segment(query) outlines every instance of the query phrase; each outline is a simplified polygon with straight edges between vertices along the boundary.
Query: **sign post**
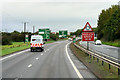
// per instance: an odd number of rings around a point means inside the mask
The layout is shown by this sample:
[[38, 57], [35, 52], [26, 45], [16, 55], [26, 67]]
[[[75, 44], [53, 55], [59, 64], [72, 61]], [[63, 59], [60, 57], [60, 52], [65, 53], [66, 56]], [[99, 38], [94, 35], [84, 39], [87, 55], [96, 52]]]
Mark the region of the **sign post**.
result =
[[25, 35], [25, 42], [27, 42], [27, 47], [28, 45], [28, 35]]
[[89, 50], [89, 41], [87, 41], [87, 50]]
[[28, 35], [26, 35], [25, 38], [25, 42], [28, 42]]
[[87, 50], [89, 50], [89, 41], [94, 41], [94, 33], [92, 28], [89, 23], [90, 22], [87, 22], [82, 32], [82, 41], [87, 41]]
[[73, 39], [73, 43], [75, 43], [76, 42], [76, 38], [74, 34]]

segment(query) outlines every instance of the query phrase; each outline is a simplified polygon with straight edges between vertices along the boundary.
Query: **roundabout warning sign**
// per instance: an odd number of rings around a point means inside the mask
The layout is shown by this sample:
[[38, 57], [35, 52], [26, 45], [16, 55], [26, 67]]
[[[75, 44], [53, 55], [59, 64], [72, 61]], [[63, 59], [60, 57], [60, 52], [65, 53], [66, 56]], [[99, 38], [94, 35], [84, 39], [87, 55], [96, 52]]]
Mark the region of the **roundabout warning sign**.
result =
[[87, 22], [82, 32], [82, 41], [94, 41], [94, 33], [92, 28], [89, 23], [90, 22]]

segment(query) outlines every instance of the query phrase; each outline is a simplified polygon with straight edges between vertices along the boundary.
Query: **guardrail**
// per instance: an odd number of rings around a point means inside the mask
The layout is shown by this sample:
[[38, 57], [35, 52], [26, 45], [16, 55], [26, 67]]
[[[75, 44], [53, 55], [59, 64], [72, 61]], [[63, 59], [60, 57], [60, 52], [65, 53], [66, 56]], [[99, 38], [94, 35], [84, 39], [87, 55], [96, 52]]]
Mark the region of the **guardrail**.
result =
[[80, 46], [75, 43], [74, 42], [74, 46], [86, 53], [90, 55], [90, 59], [92, 55], [94, 59], [95, 56], [97, 59], [97, 63], [99, 60], [99, 58], [102, 62], [102, 65], [104, 65], [104, 61], [105, 62], [109, 64], [109, 70], [111, 67], [111, 65], [117, 68], [118, 68], [118, 75], [120, 75], [120, 62], [118, 61], [111, 60], [111, 59], [105, 56], [98, 54], [95, 52], [93, 52], [84, 48]]
[[[100, 55], [109, 59], [116, 62], [120, 63], [120, 60], [112, 56], [102, 52], [95, 50], [94, 49], [94, 48], [89, 47], [89, 50]], [[84, 48], [86, 47], [87, 49], [87, 46], [85, 44], [84, 46], [80, 45]], [[92, 44], [94, 44], [93, 42]], [[104, 54], [101, 54], [102, 53]]]

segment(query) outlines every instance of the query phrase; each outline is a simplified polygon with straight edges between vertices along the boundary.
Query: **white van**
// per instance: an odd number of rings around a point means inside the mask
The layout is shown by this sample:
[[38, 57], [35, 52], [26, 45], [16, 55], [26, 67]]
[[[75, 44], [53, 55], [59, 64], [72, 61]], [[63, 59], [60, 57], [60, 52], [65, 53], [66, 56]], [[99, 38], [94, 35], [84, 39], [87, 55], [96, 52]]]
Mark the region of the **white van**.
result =
[[40, 35], [32, 35], [31, 38], [31, 43], [30, 41], [31, 47], [31, 52], [36, 51], [34, 50], [38, 50], [43, 51], [44, 49], [44, 45], [45, 43], [43, 41], [43, 37]]

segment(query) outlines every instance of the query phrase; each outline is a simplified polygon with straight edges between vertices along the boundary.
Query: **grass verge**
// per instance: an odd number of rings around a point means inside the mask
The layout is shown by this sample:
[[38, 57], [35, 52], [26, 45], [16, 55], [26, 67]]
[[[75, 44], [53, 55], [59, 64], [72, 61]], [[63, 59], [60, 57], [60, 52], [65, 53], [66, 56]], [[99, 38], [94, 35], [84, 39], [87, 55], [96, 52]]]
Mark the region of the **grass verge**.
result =
[[30, 43], [28, 42], [29, 43], [19, 42], [13, 42], [13, 44], [11, 45], [3, 45], [2, 48], [2, 54], [0, 54], [0, 56], [4, 56], [12, 53], [15, 52], [26, 49], [30, 47]]
[[102, 41], [102, 44], [109, 45], [111, 46], [120, 47], [120, 40], [116, 40], [118, 41], [110, 42], [106, 42]]
[[[109, 68], [109, 64], [104, 62], [104, 65], [102, 65], [102, 61], [100, 59], [97, 63], [97, 58], [92, 58], [94, 57], [89, 58], [91, 57], [89, 56], [84, 52], [74, 46], [73, 44], [74, 43], [70, 44], [70, 47], [72, 51], [78, 59], [84, 63], [96, 76], [102, 80], [118, 80], [118, 77], [120, 80], [120, 76], [118, 76], [118, 72], [117, 68], [116, 68], [112, 66], [111, 67], [110, 71]], [[77, 41], [76, 43], [78, 43]]]
[[[2, 54], [1, 52], [0, 56], [4, 56], [12, 53], [26, 49], [30, 48], [30, 43], [18, 42], [13, 42], [13, 44], [11, 45], [6, 45], [0, 46], [1, 48], [2, 46]], [[46, 44], [52, 43], [56, 41], [53, 40], [49, 40], [51, 41], [46, 42]]]

